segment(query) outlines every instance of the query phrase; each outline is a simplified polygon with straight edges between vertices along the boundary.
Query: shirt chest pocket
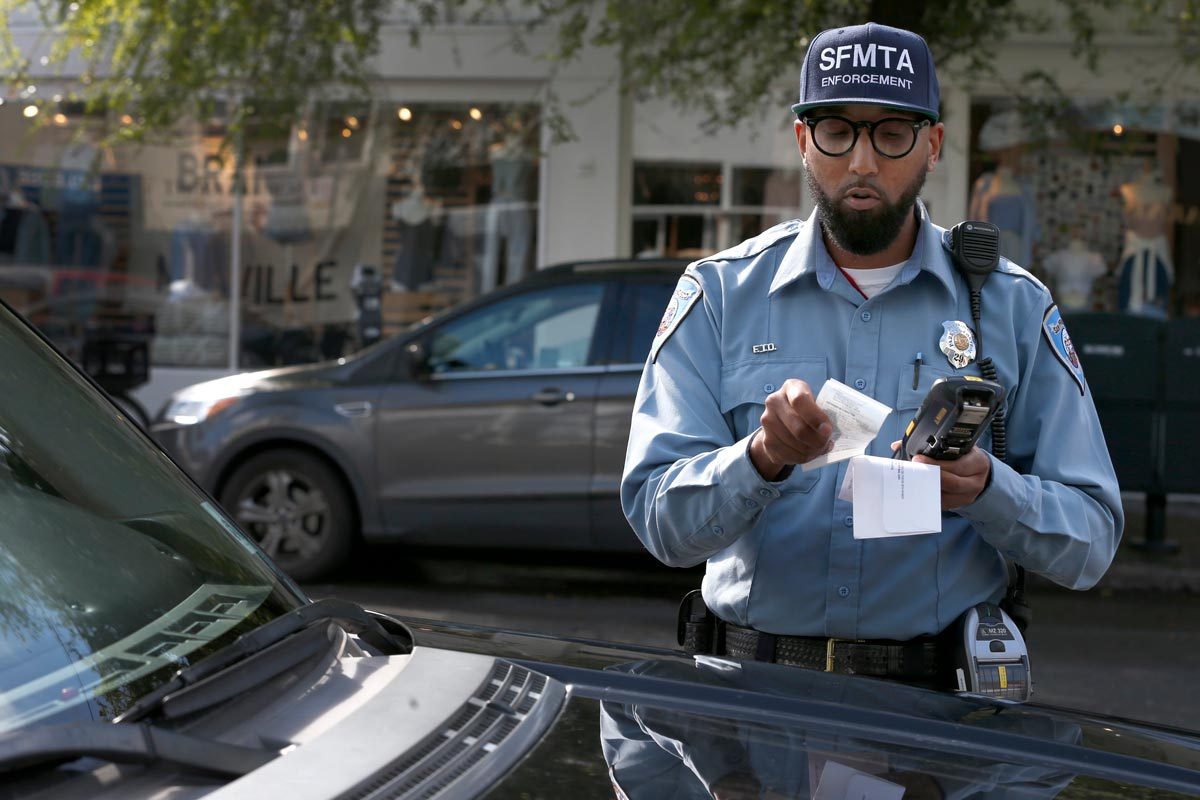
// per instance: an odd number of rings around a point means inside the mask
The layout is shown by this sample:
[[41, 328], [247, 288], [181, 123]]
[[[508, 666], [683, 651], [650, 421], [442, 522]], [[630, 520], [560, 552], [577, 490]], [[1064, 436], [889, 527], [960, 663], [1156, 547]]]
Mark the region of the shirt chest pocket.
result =
[[[735, 440], [740, 440], [760, 426], [767, 396], [776, 391], [789, 379], [799, 379], [806, 382], [815, 396], [819, 393], [827, 377], [826, 359], [823, 355], [797, 359], [734, 365], [723, 369], [720, 396], [720, 407], [733, 432]], [[780, 487], [785, 492], [809, 492], [817, 482], [824, 469], [806, 473], [800, 469], [795, 469], [792, 474]]]

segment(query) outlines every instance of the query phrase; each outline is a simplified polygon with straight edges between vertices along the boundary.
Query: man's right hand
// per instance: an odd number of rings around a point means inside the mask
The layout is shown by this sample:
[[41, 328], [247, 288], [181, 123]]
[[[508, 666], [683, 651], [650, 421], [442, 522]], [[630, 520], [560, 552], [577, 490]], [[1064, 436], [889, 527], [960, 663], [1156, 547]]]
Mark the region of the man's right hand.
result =
[[760, 419], [762, 430], [751, 442], [749, 450], [750, 459], [761, 476], [773, 481], [786, 466], [804, 463], [828, 451], [831, 446], [832, 425], [824, 412], [817, 406], [815, 397], [807, 383], [798, 379], [789, 379], [777, 390], [766, 397], [765, 410]]

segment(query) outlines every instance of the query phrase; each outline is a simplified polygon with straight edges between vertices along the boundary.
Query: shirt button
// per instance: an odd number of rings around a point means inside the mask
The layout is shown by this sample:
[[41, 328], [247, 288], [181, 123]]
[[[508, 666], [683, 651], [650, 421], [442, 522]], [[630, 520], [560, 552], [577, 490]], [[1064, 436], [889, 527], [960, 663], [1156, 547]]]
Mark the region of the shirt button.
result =
[[758, 491], [759, 495], [765, 498], [773, 497], [774, 493], [770, 489], [760, 488]]
[[862, 390], [866, 387], [866, 380], [859, 378], [854, 383], [855, 388]]
[[763, 391], [769, 394], [775, 390], [775, 385], [768, 383], [763, 386]]
[[840, 597], [844, 598], [848, 597], [850, 593], [850, 589], [846, 586], [842, 586], [838, 588], [838, 593]]
[[720, 535], [724, 533], [724, 528], [719, 525], [714, 525], [711, 530], [715, 534]]
[[748, 509], [752, 509], [758, 507], [758, 502], [752, 499], [746, 499], [744, 502], [744, 506]]
[[869, 311], [863, 311], [861, 314], [861, 319], [865, 322], [869, 322], [872, 316]]
[[844, 525], [847, 527], [853, 527], [853, 516], [846, 516], [844, 519]]

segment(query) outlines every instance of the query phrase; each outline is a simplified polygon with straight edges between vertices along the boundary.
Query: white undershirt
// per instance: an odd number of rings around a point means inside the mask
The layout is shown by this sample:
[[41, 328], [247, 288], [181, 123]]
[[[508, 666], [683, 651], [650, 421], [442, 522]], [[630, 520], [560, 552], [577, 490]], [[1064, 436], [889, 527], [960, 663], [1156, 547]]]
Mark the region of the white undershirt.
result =
[[871, 298], [881, 290], [890, 284], [901, 271], [907, 262], [906, 261], [892, 266], [866, 269], [858, 269], [844, 268], [844, 272], [855, 282], [861, 291], [867, 298]]

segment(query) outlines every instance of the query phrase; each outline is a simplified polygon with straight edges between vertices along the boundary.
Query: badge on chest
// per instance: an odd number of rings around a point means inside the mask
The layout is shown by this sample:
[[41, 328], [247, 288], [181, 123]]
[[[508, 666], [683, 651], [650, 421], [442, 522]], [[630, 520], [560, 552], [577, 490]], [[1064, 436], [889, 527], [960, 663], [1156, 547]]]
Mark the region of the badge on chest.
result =
[[976, 357], [976, 346], [974, 334], [970, 327], [964, 322], [956, 320], [952, 321], [948, 320], [942, 323], [944, 332], [939, 341], [939, 347], [950, 363], [956, 369], [961, 369], [971, 363]]

